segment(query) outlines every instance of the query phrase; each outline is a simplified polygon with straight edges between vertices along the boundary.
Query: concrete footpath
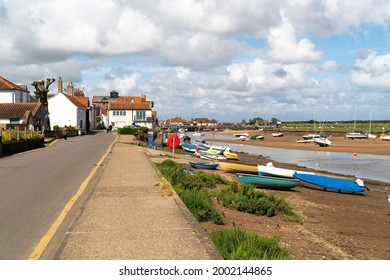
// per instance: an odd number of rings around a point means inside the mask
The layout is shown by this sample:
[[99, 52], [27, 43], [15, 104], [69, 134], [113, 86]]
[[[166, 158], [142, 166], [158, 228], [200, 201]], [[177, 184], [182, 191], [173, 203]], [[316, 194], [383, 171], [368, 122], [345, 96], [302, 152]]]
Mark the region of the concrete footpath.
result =
[[147, 156], [147, 149], [134, 145], [129, 144], [132, 140], [131, 136], [121, 135], [114, 146], [106, 163], [104, 170], [91, 195], [83, 206], [80, 214], [68, 231], [60, 249], [54, 259], [75, 260], [198, 260], [222, 259], [209, 237], [204, 231], [176, 194], [162, 177], [157, 169]]

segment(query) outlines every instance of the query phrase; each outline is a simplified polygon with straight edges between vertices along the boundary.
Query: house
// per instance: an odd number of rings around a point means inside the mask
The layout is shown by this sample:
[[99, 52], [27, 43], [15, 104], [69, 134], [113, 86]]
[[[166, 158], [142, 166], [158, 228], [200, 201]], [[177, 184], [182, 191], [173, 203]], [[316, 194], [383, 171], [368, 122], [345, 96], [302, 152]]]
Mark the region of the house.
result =
[[18, 127], [21, 129], [27, 128], [27, 130], [34, 130], [34, 128], [42, 129], [46, 115], [44, 107], [42, 103], [0, 103], [0, 129], [7, 129], [11, 127]]
[[87, 113], [87, 109], [88, 107], [85, 98], [75, 97], [74, 92], [74, 88], [72, 82], [68, 83], [66, 93], [62, 93], [62, 82], [61, 77], [58, 82], [58, 93], [53, 95], [48, 96], [48, 104], [50, 120], [51, 127], [52, 131], [55, 125], [62, 127], [66, 125], [80, 128], [84, 133], [87, 132], [87, 124], [89, 121]]
[[21, 85], [17, 85], [0, 76], [0, 103], [21, 103], [36, 102], [35, 98], [34, 98], [30, 95], [30, 91], [28, 91], [26, 86]]
[[135, 124], [147, 127], [151, 130], [157, 123], [157, 113], [153, 111], [154, 103], [153, 101], [147, 101], [145, 95], [139, 96], [119, 96], [119, 93], [115, 91], [111, 91], [109, 96], [94, 96], [92, 100], [93, 105], [101, 108], [103, 122], [106, 126], [111, 125], [114, 127], [121, 127], [135, 125]]

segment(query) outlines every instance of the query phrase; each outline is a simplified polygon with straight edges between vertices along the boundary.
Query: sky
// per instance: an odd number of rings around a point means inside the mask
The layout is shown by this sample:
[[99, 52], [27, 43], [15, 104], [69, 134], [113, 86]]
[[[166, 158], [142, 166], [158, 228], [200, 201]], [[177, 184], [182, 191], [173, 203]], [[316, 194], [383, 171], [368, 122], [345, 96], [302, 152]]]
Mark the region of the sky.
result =
[[[356, 120], [390, 120], [390, 0], [223, 0], [87, 0], [0, 0], [0, 75], [16, 84], [24, 84], [33, 92], [32, 82], [50, 78], [62, 78], [65, 84], [71, 81], [77, 87], [83, 89], [87, 96], [107, 95], [114, 89], [121, 95], [139, 96], [146, 95], [147, 100], [154, 102], [159, 120], [179, 116], [184, 119], [199, 118], [215, 119], [221, 122], [238, 122], [258, 117], [266, 119], [277, 118], [282, 121], [303, 121], [313, 119], [321, 121], [347, 121]], [[51, 93], [57, 92], [57, 82], [50, 86]]]

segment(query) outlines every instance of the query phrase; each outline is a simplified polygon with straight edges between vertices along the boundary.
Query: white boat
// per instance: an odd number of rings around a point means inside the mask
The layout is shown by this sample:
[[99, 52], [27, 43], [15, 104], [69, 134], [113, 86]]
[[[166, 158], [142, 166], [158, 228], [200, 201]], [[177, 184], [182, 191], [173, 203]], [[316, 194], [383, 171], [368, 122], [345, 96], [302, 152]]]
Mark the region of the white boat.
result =
[[314, 139], [317, 139], [321, 137], [321, 135], [319, 134], [306, 134], [308, 135], [304, 135], [303, 134], [302, 139], [297, 140], [298, 143], [310, 143], [314, 142]]
[[195, 156], [196, 156], [200, 158], [211, 160], [226, 160], [226, 157], [224, 155], [212, 153], [210, 152], [198, 150], [198, 151], [195, 152]]
[[380, 136], [380, 139], [384, 141], [390, 141], [390, 135], [384, 135]]
[[332, 144], [332, 140], [329, 139], [329, 138], [322, 136], [324, 137], [316, 138], [314, 139], [313, 142], [318, 145], [322, 147], [330, 146]]
[[313, 175], [316, 173], [287, 169], [274, 167], [273, 163], [271, 162], [270, 162], [265, 165], [258, 165], [258, 174], [261, 175], [275, 176], [279, 177], [288, 178], [294, 178], [294, 174], [296, 173], [303, 174], [309, 174]]
[[368, 139], [368, 133], [367, 133], [360, 131], [354, 131], [356, 132], [347, 133], [345, 136], [345, 138], [350, 139]]
[[234, 136], [238, 139], [244, 139], [248, 137], [249, 135], [248, 133], [244, 132], [240, 133], [235, 133]]
[[272, 136], [275, 137], [282, 137], [284, 134], [280, 132], [281, 133], [272, 133]]

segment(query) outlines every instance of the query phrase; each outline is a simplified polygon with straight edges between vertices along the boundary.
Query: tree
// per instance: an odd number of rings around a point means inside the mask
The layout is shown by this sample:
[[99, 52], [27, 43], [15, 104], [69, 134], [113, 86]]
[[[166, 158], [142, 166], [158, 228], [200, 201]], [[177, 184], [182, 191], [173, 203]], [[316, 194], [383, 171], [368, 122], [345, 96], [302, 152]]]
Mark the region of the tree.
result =
[[280, 121], [276, 118], [272, 118], [271, 121], [272, 124], [277, 124], [278, 121]]
[[44, 105], [44, 108], [47, 120], [47, 123], [44, 123], [45, 128], [47, 128], [46, 125], [50, 128], [49, 114], [48, 109], [48, 104], [47, 95], [49, 91], [49, 86], [56, 80], [53, 78], [47, 78], [45, 83], [44, 79], [40, 81], [35, 81], [31, 84], [35, 89], [34, 93], [36, 98]]

